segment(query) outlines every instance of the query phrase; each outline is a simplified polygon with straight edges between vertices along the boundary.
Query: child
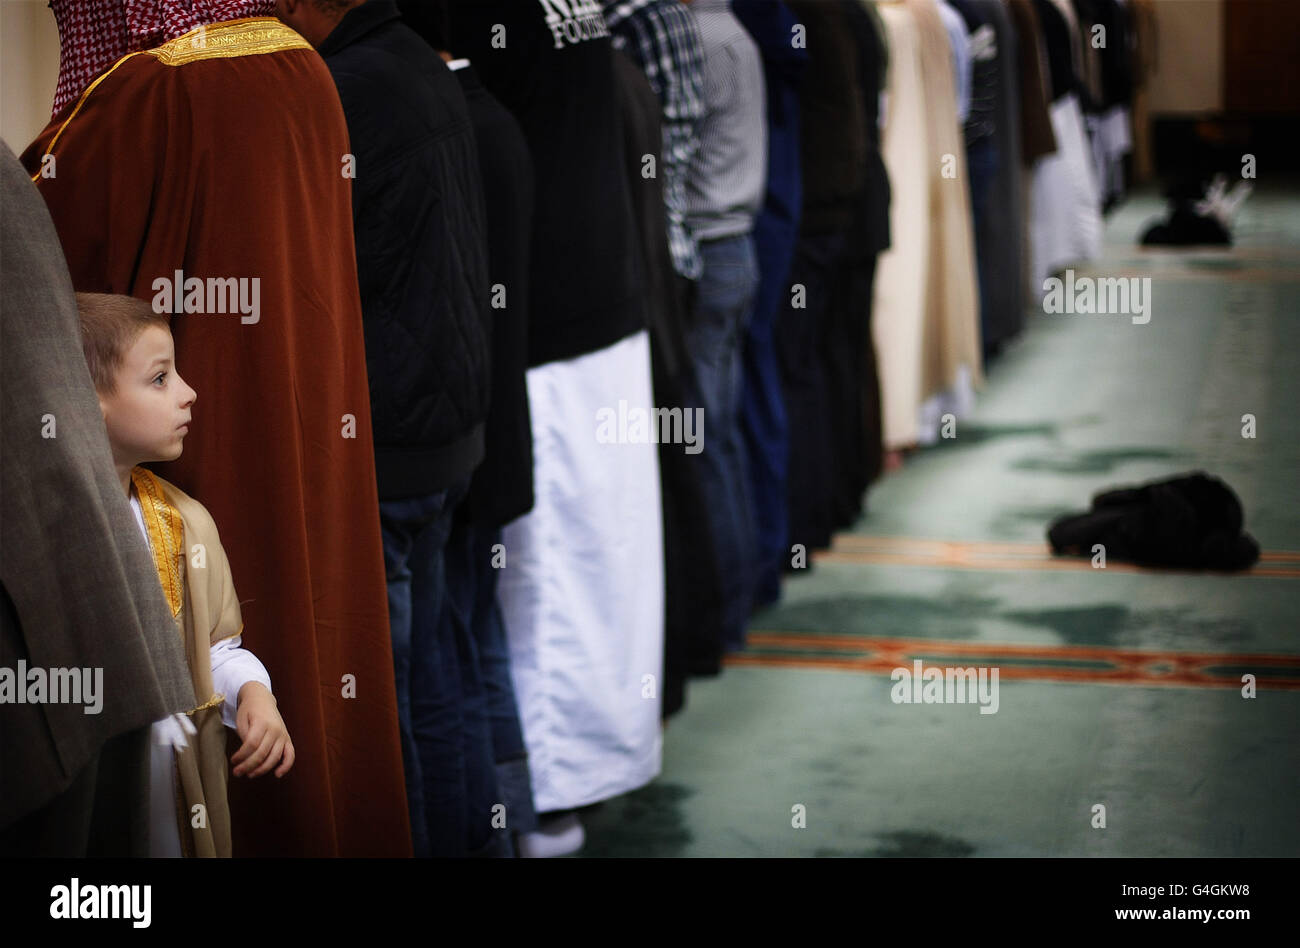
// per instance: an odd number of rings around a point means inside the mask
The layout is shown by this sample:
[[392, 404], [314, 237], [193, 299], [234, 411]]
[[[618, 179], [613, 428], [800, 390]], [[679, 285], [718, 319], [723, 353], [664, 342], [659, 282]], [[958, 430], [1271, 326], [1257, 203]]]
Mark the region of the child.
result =
[[214, 523], [204, 506], [138, 464], [179, 458], [196, 395], [177, 373], [167, 315], [155, 314], [147, 302], [126, 296], [77, 293], [83, 348], [107, 429], [117, 471], [154, 558], [159, 577], [185, 645], [198, 708], [155, 724], [151, 768], [151, 855], [231, 856], [231, 835], [227, 799], [226, 726], [236, 729], [243, 744], [231, 758], [235, 776], [259, 776], [273, 770], [281, 778], [292, 766], [295, 757], [291, 740], [277, 709], [265, 667], [241, 645], [242, 622], [229, 566]]

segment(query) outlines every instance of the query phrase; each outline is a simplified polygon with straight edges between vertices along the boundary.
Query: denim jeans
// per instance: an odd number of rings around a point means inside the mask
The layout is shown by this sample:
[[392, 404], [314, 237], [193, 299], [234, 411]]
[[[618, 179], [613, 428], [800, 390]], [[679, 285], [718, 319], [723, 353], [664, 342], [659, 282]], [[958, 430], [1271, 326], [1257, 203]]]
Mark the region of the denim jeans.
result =
[[[448, 607], [444, 615], [462, 646], [461, 676], [464, 753], [467, 764], [466, 784], [469, 813], [470, 850], [479, 854], [508, 855], [512, 850], [511, 835], [537, 829], [524, 742], [511, 674], [509, 646], [502, 612], [496, 597], [499, 569], [508, 562], [496, 563], [501, 529], [457, 522], [447, 545], [446, 566]], [[505, 827], [493, 827], [496, 804], [504, 805]]]
[[749, 233], [700, 243], [703, 270], [698, 286], [694, 312], [688, 324], [688, 343], [704, 419], [702, 465], [723, 589], [724, 645], [733, 649], [742, 647], [751, 604], [754, 531], [747, 464], [740, 421], [743, 375], [743, 343], [756, 300], [759, 277], [753, 236]]
[[383, 540], [400, 733], [415, 856], [463, 855], [467, 848], [468, 833], [464, 786], [466, 766], [462, 749], [460, 658], [452, 624], [442, 621], [446, 603], [445, 547], [451, 531], [455, 507], [465, 493], [465, 484], [417, 498], [379, 502]]
[[754, 235], [761, 279], [757, 291], [755, 307], [745, 339], [741, 422], [749, 480], [751, 512], [754, 525], [754, 549], [753, 595], [755, 607], [771, 604], [779, 600], [782, 565], [788, 559], [787, 532], [788, 427], [776, 339], [777, 319], [790, 295], [790, 271], [797, 241], [797, 228], [789, 213], [774, 205], [770, 193], [768, 206], [756, 217]]
[[978, 271], [978, 282], [981, 319], [981, 338], [985, 354], [991, 354], [1004, 336], [999, 325], [994, 300], [994, 285], [998, 277], [993, 265], [1001, 260], [996, 243], [991, 239], [995, 236], [990, 215], [999, 213], [1003, 209], [994, 207], [997, 169], [999, 160], [996, 139], [989, 136], [968, 148], [968, 169]]

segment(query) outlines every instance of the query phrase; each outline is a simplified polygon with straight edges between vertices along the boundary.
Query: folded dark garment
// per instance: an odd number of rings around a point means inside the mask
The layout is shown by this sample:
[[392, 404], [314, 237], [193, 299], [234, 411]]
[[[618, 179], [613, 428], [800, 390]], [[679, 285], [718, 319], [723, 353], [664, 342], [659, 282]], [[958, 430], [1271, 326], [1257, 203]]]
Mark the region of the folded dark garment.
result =
[[1148, 227], [1141, 237], [1141, 245], [1148, 246], [1232, 245], [1232, 236], [1216, 218], [1200, 214], [1190, 205], [1180, 205], [1173, 210], [1166, 221], [1155, 223]]
[[1229, 570], [1247, 569], [1259, 559], [1259, 544], [1243, 530], [1243, 514], [1239, 498], [1224, 482], [1201, 471], [1139, 486], [1106, 491], [1094, 497], [1090, 511], [1058, 518], [1047, 533], [1055, 554], [1091, 556], [1095, 544], [1104, 546], [1107, 559], [1151, 566]]

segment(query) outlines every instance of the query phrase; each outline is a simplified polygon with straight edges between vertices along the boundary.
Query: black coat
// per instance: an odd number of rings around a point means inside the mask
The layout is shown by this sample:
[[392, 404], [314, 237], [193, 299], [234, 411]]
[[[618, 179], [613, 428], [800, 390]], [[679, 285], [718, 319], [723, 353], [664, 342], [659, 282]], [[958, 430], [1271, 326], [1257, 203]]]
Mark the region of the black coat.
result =
[[379, 497], [384, 500], [428, 494], [469, 478], [484, 454], [484, 424], [490, 399], [490, 318], [483, 194], [473, 130], [459, 83], [434, 50], [402, 21], [393, 0], [372, 0], [349, 11], [319, 49], [336, 83], [347, 121], [355, 162], [353, 204], [357, 265], [364, 324]]
[[1136, 487], [1111, 490], [1095, 496], [1090, 511], [1057, 519], [1048, 534], [1054, 552], [1089, 556], [1095, 543], [1104, 546], [1106, 558], [1150, 566], [1230, 570], [1247, 569], [1258, 560], [1259, 548], [1255, 540], [1243, 531], [1243, 511], [1237, 496], [1223, 481], [1198, 472]]
[[455, 72], [465, 96], [478, 145], [481, 174], [485, 189], [490, 284], [505, 288], [504, 305], [492, 309], [492, 399], [486, 427], [486, 456], [476, 473], [460, 512], [472, 522], [498, 527], [530, 511], [534, 504], [532, 440], [529, 403], [526, 385], [530, 254], [534, 197], [532, 161], [523, 133], [514, 117], [485, 89], [472, 65]]
[[889, 211], [891, 199], [891, 186], [881, 152], [879, 121], [880, 94], [884, 86], [888, 55], [885, 39], [879, 31], [879, 20], [868, 13], [858, 0], [843, 0], [841, 5], [847, 12], [849, 25], [857, 41], [858, 82], [861, 90], [861, 102], [865, 110], [866, 153], [865, 186], [854, 219], [854, 227], [850, 234], [850, 253], [857, 262], [864, 263], [890, 247]]

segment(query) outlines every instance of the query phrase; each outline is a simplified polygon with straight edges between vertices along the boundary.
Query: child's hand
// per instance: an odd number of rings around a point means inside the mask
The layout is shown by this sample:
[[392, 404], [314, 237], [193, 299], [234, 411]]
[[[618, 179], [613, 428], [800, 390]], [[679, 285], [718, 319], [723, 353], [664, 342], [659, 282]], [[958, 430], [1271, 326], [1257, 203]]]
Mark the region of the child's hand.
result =
[[278, 711], [275, 698], [265, 686], [258, 682], [249, 681], [239, 691], [236, 717], [237, 731], [243, 743], [231, 759], [234, 775], [256, 777], [268, 773], [279, 761], [280, 765], [275, 771], [276, 778], [284, 776], [291, 768], [295, 759], [294, 749], [286, 727]]

